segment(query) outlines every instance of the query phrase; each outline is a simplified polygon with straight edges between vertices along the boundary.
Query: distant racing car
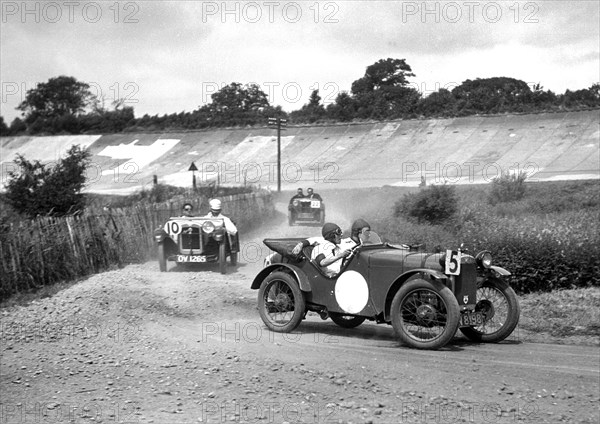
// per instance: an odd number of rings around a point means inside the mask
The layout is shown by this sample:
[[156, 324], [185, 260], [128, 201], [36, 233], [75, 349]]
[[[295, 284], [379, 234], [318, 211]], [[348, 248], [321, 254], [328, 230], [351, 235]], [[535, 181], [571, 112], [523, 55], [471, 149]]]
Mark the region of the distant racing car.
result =
[[323, 225], [325, 221], [325, 203], [321, 200], [305, 198], [296, 198], [291, 201], [288, 207], [288, 220], [289, 226], [298, 225]]
[[161, 272], [167, 272], [167, 261], [172, 261], [181, 264], [200, 264], [210, 262], [218, 262], [221, 274], [226, 274], [226, 261], [229, 256], [232, 266], [237, 264], [239, 248], [239, 233], [232, 235], [228, 234], [225, 228], [224, 220], [220, 218], [196, 217], [171, 217], [165, 224], [154, 232], [154, 238], [158, 246], [158, 256], [159, 268]]

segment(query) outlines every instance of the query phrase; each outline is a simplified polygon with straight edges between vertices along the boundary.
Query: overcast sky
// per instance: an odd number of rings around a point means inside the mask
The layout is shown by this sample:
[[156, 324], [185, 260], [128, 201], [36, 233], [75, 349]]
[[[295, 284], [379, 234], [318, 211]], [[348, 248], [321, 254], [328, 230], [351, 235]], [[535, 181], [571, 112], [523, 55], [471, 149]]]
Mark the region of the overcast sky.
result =
[[600, 80], [599, 1], [459, 1], [455, 2], [389, 1], [277, 1], [237, 2], [171, 1], [91, 2], [79, 1], [1, 1], [1, 72], [2, 94], [1, 113], [7, 123], [20, 114], [15, 108], [30, 88], [53, 77], [67, 75], [89, 83], [93, 91], [104, 96], [108, 106], [114, 97], [124, 98], [135, 110], [136, 116], [192, 111], [211, 100], [209, 95], [224, 84], [256, 82], [268, 94], [272, 105], [281, 105], [287, 111], [298, 109], [307, 102], [311, 91], [318, 87], [324, 102], [332, 102], [340, 91], [349, 91], [352, 82], [364, 75], [367, 66], [383, 58], [405, 59], [417, 76], [410, 80], [420, 91], [430, 92], [442, 87], [451, 88], [467, 79], [503, 76], [516, 78], [532, 84], [537, 83], [557, 93], [589, 87]]

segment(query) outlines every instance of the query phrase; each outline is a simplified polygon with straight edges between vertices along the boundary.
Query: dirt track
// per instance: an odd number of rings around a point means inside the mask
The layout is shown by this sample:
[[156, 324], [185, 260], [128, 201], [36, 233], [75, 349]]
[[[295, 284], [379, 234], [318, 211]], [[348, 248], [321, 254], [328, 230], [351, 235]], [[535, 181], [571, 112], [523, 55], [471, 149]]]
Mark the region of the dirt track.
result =
[[[354, 330], [346, 330], [311, 314], [295, 333], [284, 335], [269, 332], [261, 322], [256, 309], [256, 292], [249, 289], [252, 278], [261, 266], [262, 256], [255, 253], [265, 235], [263, 229], [243, 238], [246, 260], [224, 277], [214, 267], [202, 268], [202, 272], [170, 266], [169, 272], [160, 274], [156, 261], [96, 275], [53, 296], [26, 306], [3, 310], [0, 380], [2, 396], [0, 423], [110, 423], [114, 422], [195, 423], [241, 422], [246, 423], [466, 423], [556, 423], [560, 422], [599, 423], [599, 347], [531, 343], [531, 336], [519, 331], [507, 342], [496, 345], [476, 345], [458, 337], [441, 351], [417, 351], [397, 344], [391, 327], [366, 323]], [[318, 233], [318, 229], [288, 227], [282, 218], [279, 227], [271, 228], [268, 236], [303, 236]], [[345, 224], [349, 218], [332, 209], [328, 218]]]

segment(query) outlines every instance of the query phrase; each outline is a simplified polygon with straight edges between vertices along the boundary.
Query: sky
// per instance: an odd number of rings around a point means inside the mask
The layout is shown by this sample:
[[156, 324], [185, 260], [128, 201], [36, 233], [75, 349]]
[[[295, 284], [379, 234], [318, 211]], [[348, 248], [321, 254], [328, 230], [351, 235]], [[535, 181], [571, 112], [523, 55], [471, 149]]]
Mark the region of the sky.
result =
[[8, 1], [1, 0], [0, 48], [1, 114], [8, 124], [22, 112], [14, 109], [37, 84], [61, 75], [71, 76], [89, 84], [92, 92], [105, 100], [107, 108], [116, 97], [133, 107], [136, 116], [190, 112], [211, 101], [209, 96], [223, 86], [233, 82], [258, 84], [269, 97], [269, 101], [289, 112], [307, 103], [311, 92], [318, 88], [324, 104], [332, 103], [340, 92], [349, 91], [353, 81], [363, 76], [367, 66], [386, 58], [405, 59], [416, 75], [409, 82], [425, 95], [441, 88], [452, 88], [469, 78], [512, 77], [557, 93], [589, 87], [600, 80], [600, 1], [566, 1], [284, 1], [229, 2], [215, 1]]

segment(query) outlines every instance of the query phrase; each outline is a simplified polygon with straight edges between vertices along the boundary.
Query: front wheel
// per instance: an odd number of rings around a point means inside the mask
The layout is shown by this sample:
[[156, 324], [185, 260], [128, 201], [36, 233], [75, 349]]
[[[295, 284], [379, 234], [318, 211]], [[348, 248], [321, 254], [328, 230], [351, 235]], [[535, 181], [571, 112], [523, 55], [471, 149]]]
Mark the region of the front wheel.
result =
[[230, 252], [230, 261], [233, 266], [237, 265], [238, 259], [238, 252]]
[[341, 327], [346, 328], [354, 328], [360, 326], [364, 322], [366, 318], [357, 316], [338, 314], [334, 313], [330, 313], [331, 320]]
[[416, 279], [407, 282], [400, 288], [394, 297], [391, 307], [391, 317], [394, 330], [401, 341], [409, 346], [420, 349], [438, 349], [447, 344], [453, 337], [459, 325], [459, 308], [458, 303], [451, 290], [440, 282]]
[[258, 297], [258, 307], [261, 318], [267, 327], [271, 330], [277, 332], [289, 332], [295, 329], [302, 320], [305, 313], [305, 301], [302, 293], [296, 280], [288, 274], [283, 272], [273, 272], [263, 280], [260, 287]]
[[159, 245], [158, 243], [158, 256], [159, 268], [160, 272], [166, 272], [167, 270], [167, 262], [164, 244], [160, 243]]
[[472, 341], [491, 343], [502, 341], [510, 335], [517, 325], [520, 317], [520, 307], [514, 290], [504, 281], [497, 279], [490, 279], [484, 281], [479, 284], [476, 297], [477, 301], [475, 310], [483, 313], [483, 324], [479, 326], [467, 327], [460, 328], [461, 332]]
[[225, 242], [221, 242], [219, 246], [219, 265], [220, 273], [222, 274], [226, 274], [226, 247]]

